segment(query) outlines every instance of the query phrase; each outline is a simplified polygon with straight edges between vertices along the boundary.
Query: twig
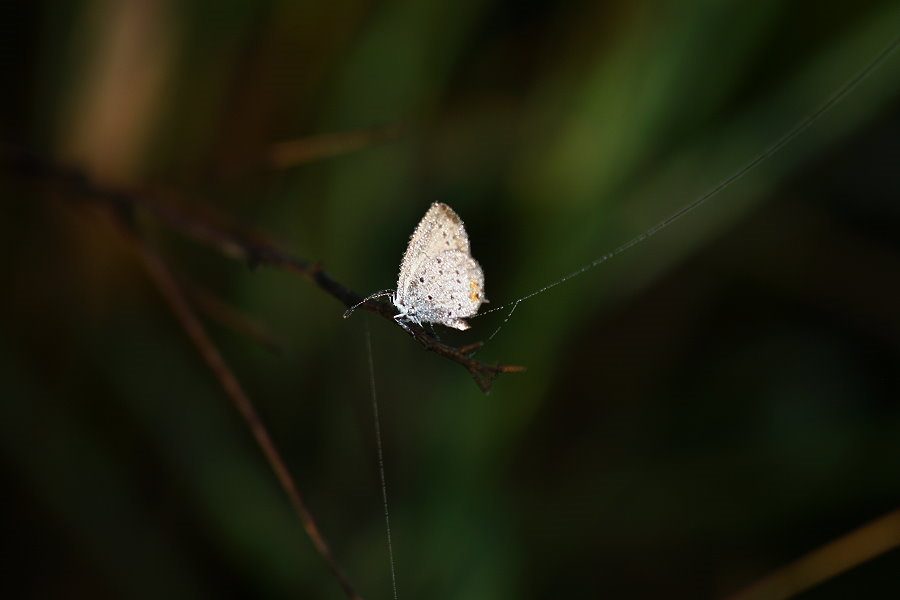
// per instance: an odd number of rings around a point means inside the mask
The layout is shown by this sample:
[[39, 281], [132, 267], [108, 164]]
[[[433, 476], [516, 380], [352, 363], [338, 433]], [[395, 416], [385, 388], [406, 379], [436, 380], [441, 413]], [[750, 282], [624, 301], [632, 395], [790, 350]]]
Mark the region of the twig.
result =
[[230, 305], [206, 288], [183, 277], [178, 277], [182, 287], [187, 293], [196, 306], [211, 319], [217, 321], [226, 327], [255, 341], [267, 349], [275, 353], [283, 353], [284, 345], [266, 325], [247, 315]]
[[852, 568], [857, 566], [900, 546], [900, 510], [895, 510], [819, 548], [784, 567], [775, 571], [739, 593], [732, 596], [727, 600], [779, 600], [793, 597]]
[[276, 168], [287, 168], [319, 159], [333, 156], [364, 148], [380, 142], [394, 140], [400, 136], [401, 128], [396, 125], [386, 125], [384, 126], [324, 134], [278, 143], [271, 147], [268, 158], [270, 165]]
[[214, 344], [189, 304], [175, 277], [159, 255], [141, 239], [130, 223], [120, 219], [123, 229], [135, 247], [145, 268], [187, 334], [232, 401], [259, 445], [291, 502], [313, 544], [324, 559], [349, 598], [356, 600], [362, 600], [341, 568], [321, 532], [303, 497], [248, 396]]
[[[349, 308], [360, 302], [363, 297], [338, 283], [319, 265], [291, 256], [261, 236], [214, 224], [213, 222], [229, 221], [216, 214], [214, 219], [210, 207], [204, 207], [205, 216], [201, 218], [159, 200], [156, 195], [128, 190], [111, 189], [94, 183], [80, 171], [50, 162], [11, 146], [0, 144], [0, 159], [7, 167], [43, 180], [63, 184], [86, 197], [106, 202], [121, 210], [144, 209], [174, 230], [216, 250], [227, 256], [244, 261], [252, 268], [264, 265], [280, 268], [303, 276]], [[473, 349], [472, 345], [459, 348], [445, 344], [421, 327], [411, 326], [413, 336], [425, 349], [460, 364], [468, 371], [482, 391], [488, 392], [498, 374], [525, 371], [522, 366], [483, 363], [469, 355]], [[398, 312], [391, 304], [370, 301], [359, 307], [396, 323], [393, 318]]]

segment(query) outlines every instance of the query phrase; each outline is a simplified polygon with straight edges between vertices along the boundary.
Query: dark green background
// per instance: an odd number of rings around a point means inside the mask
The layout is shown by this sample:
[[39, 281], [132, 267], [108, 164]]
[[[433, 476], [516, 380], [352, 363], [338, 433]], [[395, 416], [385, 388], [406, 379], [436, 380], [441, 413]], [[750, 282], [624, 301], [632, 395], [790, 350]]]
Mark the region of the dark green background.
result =
[[[343, 321], [339, 304], [303, 279], [275, 269], [252, 270], [173, 234], [146, 215], [140, 225], [178, 271], [269, 326], [287, 346], [281, 355], [212, 322], [211, 333], [256, 404], [342, 564], [366, 599], [391, 597], [365, 352], [365, 320], [371, 327], [400, 598], [719, 598], [898, 505], [900, 487], [900, 53], [796, 141], [702, 208], [610, 262], [524, 303], [478, 357], [527, 366], [527, 373], [503, 376], [486, 397], [459, 366], [423, 351], [397, 328], [363, 313]], [[647, 229], [737, 170], [870, 62], [900, 30], [897, 2], [499, 2], [482, 1], [48, 2], [5, 4], [0, 22], [4, 91], [0, 97], [0, 137], [130, 187], [178, 190], [194, 204], [211, 204], [305, 259], [320, 260], [334, 277], [360, 294], [392, 286], [407, 238], [431, 201], [448, 202], [464, 218], [494, 307], [549, 284]], [[250, 435], [104, 212], [8, 170], [0, 175], [0, 248], [6, 260], [0, 320], [0, 468], [3, 522], [3, 596], [20, 598], [341, 598], [341, 591], [305, 536]], [[284, 170], [261, 169], [260, 159], [274, 142], [384, 124], [403, 124], [402, 139]], [[820, 587], [809, 598], [890, 597], [900, 593], [896, 550]], [[120, 32], [140, 48], [110, 83], [109, 111], [85, 112], [98, 80], [96, 65], [119, 55], [111, 43]], [[102, 118], [140, 102], [124, 168], [120, 149], [105, 146]], [[471, 332], [438, 332], [453, 344], [484, 340], [504, 318], [498, 312], [473, 321]]]

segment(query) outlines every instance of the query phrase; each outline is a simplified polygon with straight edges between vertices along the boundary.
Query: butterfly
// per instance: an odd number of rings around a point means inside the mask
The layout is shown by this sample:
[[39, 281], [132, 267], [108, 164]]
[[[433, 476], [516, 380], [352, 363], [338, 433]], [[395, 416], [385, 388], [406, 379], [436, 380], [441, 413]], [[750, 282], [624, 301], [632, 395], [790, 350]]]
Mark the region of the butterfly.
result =
[[347, 311], [344, 316], [348, 317], [358, 306], [373, 298], [389, 295], [399, 313], [393, 318], [408, 331], [408, 324], [434, 323], [461, 330], [470, 328], [465, 319], [476, 315], [482, 303], [487, 302], [484, 296], [484, 276], [481, 266], [471, 255], [469, 240], [461, 218], [447, 205], [436, 201], [429, 208], [412, 235], [401, 263], [396, 289], [378, 292], [368, 297]]

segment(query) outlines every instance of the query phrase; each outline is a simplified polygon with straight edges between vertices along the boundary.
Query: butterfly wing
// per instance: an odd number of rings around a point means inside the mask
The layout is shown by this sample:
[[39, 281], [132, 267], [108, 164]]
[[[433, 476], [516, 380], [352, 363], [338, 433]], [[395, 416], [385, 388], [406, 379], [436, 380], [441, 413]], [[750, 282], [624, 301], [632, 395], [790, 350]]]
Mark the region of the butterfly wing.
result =
[[480, 266], [471, 256], [469, 241], [461, 219], [448, 205], [434, 202], [421, 220], [411, 238], [402, 262], [394, 302], [399, 309], [419, 322], [439, 323], [459, 329], [468, 329], [468, 324], [461, 318], [474, 315], [483, 301], [483, 273]]
[[418, 269], [412, 273], [406, 295], [403, 299], [404, 307], [415, 307], [413, 315], [420, 323], [436, 323], [463, 330], [470, 326], [462, 319], [475, 315], [484, 300], [484, 278], [482, 268], [469, 254], [456, 250], [449, 250], [440, 253], [432, 259], [418, 263]]
[[408, 283], [410, 275], [416, 271], [421, 263], [434, 257], [444, 250], [458, 250], [466, 253], [470, 252], [468, 238], [461, 219], [450, 207], [445, 204], [435, 202], [420, 221], [411, 237], [401, 264], [397, 289], [400, 293], [404, 282]]

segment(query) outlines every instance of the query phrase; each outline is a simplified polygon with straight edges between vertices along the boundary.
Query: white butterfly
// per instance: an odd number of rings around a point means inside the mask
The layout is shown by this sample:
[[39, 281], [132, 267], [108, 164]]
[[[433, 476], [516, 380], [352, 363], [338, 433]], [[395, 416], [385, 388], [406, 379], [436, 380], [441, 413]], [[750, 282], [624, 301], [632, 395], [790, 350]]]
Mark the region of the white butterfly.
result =
[[484, 297], [484, 275], [480, 266], [471, 255], [468, 237], [461, 219], [447, 204], [434, 202], [415, 229], [401, 263], [396, 290], [385, 290], [368, 297], [345, 313], [345, 319], [360, 305], [373, 298], [388, 295], [399, 311], [395, 318], [399, 324], [408, 330], [407, 323], [435, 323], [461, 330], [469, 329], [469, 324], [463, 319], [475, 315], [482, 303], [487, 301]]

